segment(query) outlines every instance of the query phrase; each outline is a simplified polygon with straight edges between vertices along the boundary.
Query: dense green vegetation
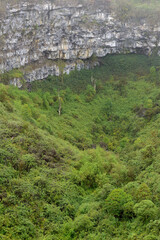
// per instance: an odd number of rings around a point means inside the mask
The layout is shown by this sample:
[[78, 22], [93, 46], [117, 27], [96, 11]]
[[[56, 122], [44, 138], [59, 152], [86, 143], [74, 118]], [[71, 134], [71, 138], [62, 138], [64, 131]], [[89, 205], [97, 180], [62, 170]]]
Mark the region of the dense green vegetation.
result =
[[158, 240], [160, 232], [160, 191], [159, 187], [160, 173], [160, 72], [160, 57], [148, 57], [136, 55], [120, 56], [109, 56], [103, 59], [100, 66], [92, 70], [75, 71], [68, 76], [64, 76], [63, 85], [58, 77], [50, 77], [45, 81], [34, 82], [31, 87], [31, 91], [20, 90], [12, 86], [0, 85], [0, 219], [0, 239], [9, 240], [27, 240], [31, 239], [42, 240], [124, 240]]

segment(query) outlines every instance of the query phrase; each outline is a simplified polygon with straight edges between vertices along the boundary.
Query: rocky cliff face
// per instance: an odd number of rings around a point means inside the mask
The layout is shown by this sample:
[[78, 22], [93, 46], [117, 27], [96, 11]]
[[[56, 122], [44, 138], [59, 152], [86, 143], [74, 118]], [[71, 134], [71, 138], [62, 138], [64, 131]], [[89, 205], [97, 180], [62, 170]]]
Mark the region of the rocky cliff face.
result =
[[[108, 54], [119, 53], [141, 53], [149, 55], [155, 50], [160, 54], [160, 26], [151, 26], [143, 19], [138, 23], [134, 21], [121, 22], [116, 17], [115, 13], [108, 10], [98, 9], [92, 10], [81, 5], [76, 7], [70, 6], [65, 7], [55, 6], [53, 3], [44, 1], [39, 4], [33, 4], [25, 2], [13, 7], [8, 7], [5, 17], [0, 19], [0, 72], [9, 71], [14, 68], [20, 68], [24, 73], [25, 78], [27, 82], [45, 78], [51, 74], [59, 75], [61, 71], [68, 73], [76, 67], [79, 69], [84, 68], [86, 65], [83, 60], [90, 58], [92, 56], [102, 57]], [[66, 66], [60, 71], [59, 64], [55, 60], [62, 59], [66, 61]]]

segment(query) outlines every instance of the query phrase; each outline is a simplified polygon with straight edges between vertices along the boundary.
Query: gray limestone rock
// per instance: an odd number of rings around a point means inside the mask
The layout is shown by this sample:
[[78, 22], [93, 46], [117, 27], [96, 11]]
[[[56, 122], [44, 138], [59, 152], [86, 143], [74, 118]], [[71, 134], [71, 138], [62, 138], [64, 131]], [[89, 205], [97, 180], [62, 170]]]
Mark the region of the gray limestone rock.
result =
[[[70, 6], [57, 6], [48, 1], [42, 1], [38, 4], [33, 4], [21, 1], [21, 3], [17, 5], [8, 8], [6, 15], [0, 19], [0, 72], [9, 71], [14, 68], [21, 68], [24, 73], [24, 78], [29, 82], [45, 78], [49, 75], [59, 75], [59, 70], [55, 60], [62, 59], [66, 61], [66, 66], [63, 73], [68, 73], [76, 67], [79, 70], [88, 66], [83, 60], [90, 58], [93, 54], [98, 57], [102, 57], [108, 54], [119, 53], [141, 53], [149, 55], [155, 48], [160, 55], [160, 25], [152, 26], [146, 23], [145, 19], [139, 23], [129, 20], [126, 22], [120, 22], [116, 17], [115, 13], [105, 9], [98, 9], [96, 10], [87, 8], [80, 5], [76, 7]], [[26, 70], [27, 66], [33, 66], [30, 71]], [[16, 85], [15, 78], [12, 82]]]

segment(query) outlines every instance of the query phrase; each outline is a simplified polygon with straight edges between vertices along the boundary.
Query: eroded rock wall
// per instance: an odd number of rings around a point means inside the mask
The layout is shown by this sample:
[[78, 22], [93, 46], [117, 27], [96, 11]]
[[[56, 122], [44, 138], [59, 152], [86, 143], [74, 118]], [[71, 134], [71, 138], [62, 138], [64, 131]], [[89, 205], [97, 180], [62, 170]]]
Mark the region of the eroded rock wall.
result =
[[[8, 7], [5, 17], [0, 19], [0, 72], [9, 71], [14, 68], [22, 68], [24, 72], [27, 81], [31, 81], [44, 78], [51, 74], [59, 75], [59, 70], [54, 60], [61, 59], [66, 60], [66, 68], [63, 70], [68, 73], [77, 65], [79, 69], [86, 66], [82, 61], [89, 58], [94, 54], [98, 57], [102, 57], [108, 54], [119, 53], [141, 53], [149, 55], [155, 50], [160, 55], [160, 25], [151, 26], [143, 18], [140, 22], [132, 21], [119, 21], [116, 17], [115, 13], [106, 8], [102, 8], [94, 10], [81, 5], [75, 7], [71, 6], [64, 7], [56, 6], [52, 2], [43, 1], [39, 4], [33, 4], [22, 1], [19, 5], [12, 7]], [[28, 70], [27, 65], [35, 67]]]

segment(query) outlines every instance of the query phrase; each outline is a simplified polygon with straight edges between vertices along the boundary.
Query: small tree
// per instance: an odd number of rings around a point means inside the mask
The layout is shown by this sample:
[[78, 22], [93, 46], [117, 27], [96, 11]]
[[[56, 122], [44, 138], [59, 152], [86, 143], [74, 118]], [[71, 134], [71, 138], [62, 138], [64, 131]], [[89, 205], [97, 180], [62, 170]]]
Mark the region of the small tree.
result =
[[59, 106], [58, 110], [59, 116], [61, 115], [62, 107], [63, 99], [60, 95], [60, 93], [58, 93], [58, 100]]

